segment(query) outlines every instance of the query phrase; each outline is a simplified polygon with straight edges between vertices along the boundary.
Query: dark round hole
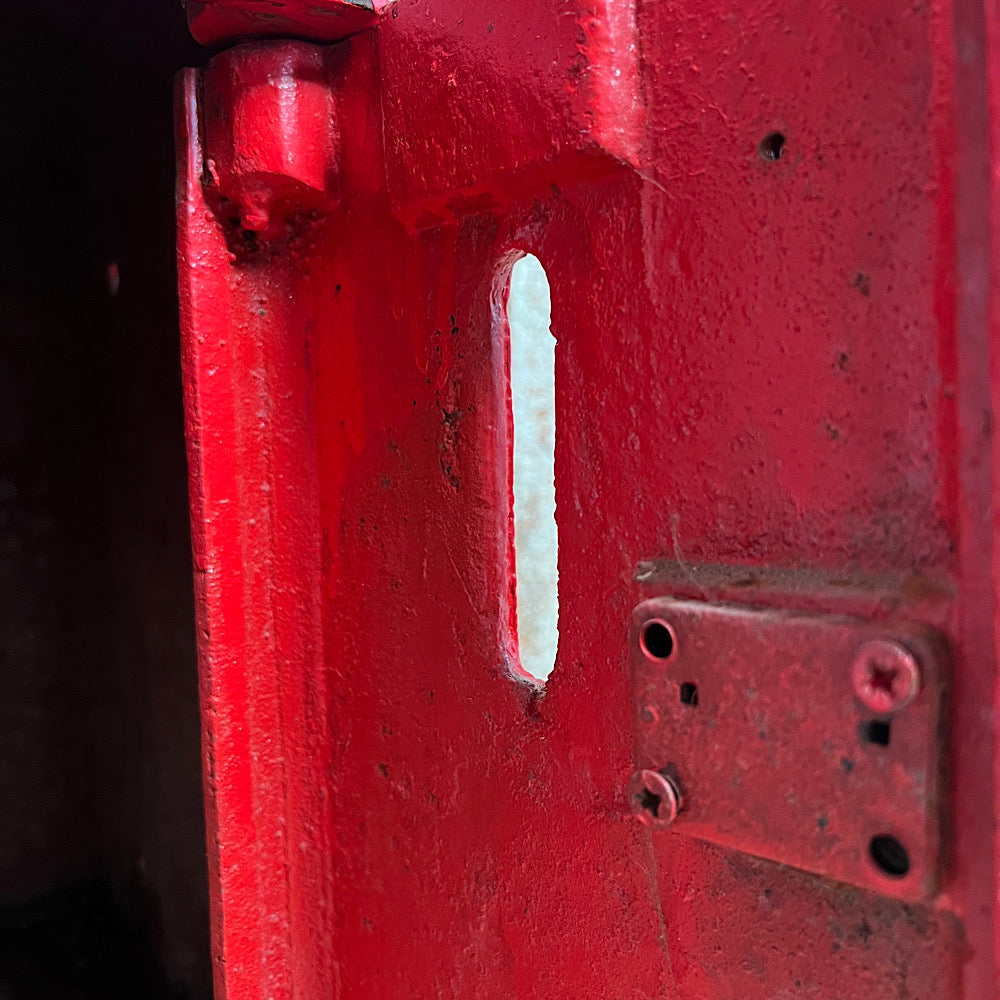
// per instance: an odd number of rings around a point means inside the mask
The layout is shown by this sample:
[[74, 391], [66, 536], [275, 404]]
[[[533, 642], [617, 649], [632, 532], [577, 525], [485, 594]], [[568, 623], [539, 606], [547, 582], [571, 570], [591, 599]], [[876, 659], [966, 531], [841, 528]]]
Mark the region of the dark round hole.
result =
[[644, 788], [640, 796], [640, 808], [654, 817], [658, 818], [660, 807], [662, 804], [662, 798], [658, 795]]
[[786, 142], [785, 136], [779, 132], [772, 132], [765, 137], [761, 142], [758, 148], [759, 154], [761, 158], [767, 161], [776, 161], [780, 159]]
[[676, 647], [675, 637], [672, 628], [665, 622], [658, 620], [647, 622], [642, 633], [642, 647], [648, 657], [658, 660], [665, 660], [670, 658]]
[[872, 859], [882, 872], [896, 878], [901, 878], [908, 874], [910, 869], [910, 861], [908, 853], [902, 843], [895, 836], [883, 834], [872, 838], [869, 845], [869, 851]]

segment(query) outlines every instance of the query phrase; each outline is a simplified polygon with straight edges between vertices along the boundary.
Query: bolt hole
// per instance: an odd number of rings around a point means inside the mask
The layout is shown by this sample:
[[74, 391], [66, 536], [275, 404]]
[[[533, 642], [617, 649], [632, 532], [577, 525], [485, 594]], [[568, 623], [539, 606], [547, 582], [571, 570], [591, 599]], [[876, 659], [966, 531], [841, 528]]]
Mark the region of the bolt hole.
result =
[[890, 723], [882, 720], [873, 720], [862, 724], [861, 729], [861, 735], [862, 741], [870, 744], [882, 746], [889, 746], [891, 734]]
[[654, 620], [647, 623], [642, 631], [641, 644], [643, 651], [649, 658], [657, 660], [668, 660], [673, 654], [676, 647], [676, 642], [673, 630], [669, 624], [661, 620]]
[[884, 834], [873, 837], [869, 844], [869, 853], [876, 866], [884, 873], [894, 878], [902, 878], [910, 872], [910, 859], [908, 853], [902, 843], [895, 836]]
[[786, 138], [781, 132], [772, 132], [766, 136], [761, 142], [758, 148], [759, 156], [766, 161], [774, 162], [780, 159], [786, 143]]
[[680, 700], [682, 704], [694, 707], [698, 706], [698, 689], [696, 683], [681, 683], [680, 690]]
[[655, 818], [659, 818], [659, 812], [662, 801], [662, 797], [644, 788], [640, 796], [640, 805], [642, 810], [650, 814]]

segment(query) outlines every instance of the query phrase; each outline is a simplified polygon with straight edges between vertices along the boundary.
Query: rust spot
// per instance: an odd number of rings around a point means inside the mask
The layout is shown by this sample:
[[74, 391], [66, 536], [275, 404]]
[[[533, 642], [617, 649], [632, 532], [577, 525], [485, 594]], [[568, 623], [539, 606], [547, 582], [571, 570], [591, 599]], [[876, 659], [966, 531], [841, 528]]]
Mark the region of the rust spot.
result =
[[954, 590], [935, 581], [920, 572], [912, 574], [903, 581], [900, 587], [900, 594], [903, 599], [909, 601], [917, 601], [929, 599], [947, 599], [955, 596]]

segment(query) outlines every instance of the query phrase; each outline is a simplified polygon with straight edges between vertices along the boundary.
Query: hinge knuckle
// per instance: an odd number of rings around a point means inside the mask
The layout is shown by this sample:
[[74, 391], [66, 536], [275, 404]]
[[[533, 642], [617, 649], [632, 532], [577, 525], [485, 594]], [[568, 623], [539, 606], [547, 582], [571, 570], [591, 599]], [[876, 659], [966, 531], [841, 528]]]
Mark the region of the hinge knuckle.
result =
[[302, 42], [271, 42], [242, 45], [216, 56], [204, 72], [205, 183], [207, 199], [225, 226], [238, 227], [267, 239], [285, 232], [298, 217], [322, 215], [339, 201], [338, 142], [335, 95], [326, 71], [324, 47]]

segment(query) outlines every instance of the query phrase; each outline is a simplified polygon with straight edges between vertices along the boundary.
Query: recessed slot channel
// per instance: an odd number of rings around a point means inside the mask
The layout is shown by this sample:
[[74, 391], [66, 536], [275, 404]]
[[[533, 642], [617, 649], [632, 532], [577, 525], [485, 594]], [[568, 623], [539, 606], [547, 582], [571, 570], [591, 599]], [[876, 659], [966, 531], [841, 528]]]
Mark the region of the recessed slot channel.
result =
[[554, 463], [555, 447], [555, 341], [550, 331], [550, 289], [545, 271], [537, 258], [527, 254], [513, 265], [507, 311], [510, 331], [510, 383], [513, 425], [513, 522], [516, 577], [517, 645], [521, 669], [536, 679], [544, 682], [554, 666], [558, 641], [558, 539], [555, 511]]
[[862, 724], [861, 729], [862, 740], [867, 743], [882, 746], [888, 746], [890, 743], [891, 733], [890, 722], [882, 720], [871, 720]]

